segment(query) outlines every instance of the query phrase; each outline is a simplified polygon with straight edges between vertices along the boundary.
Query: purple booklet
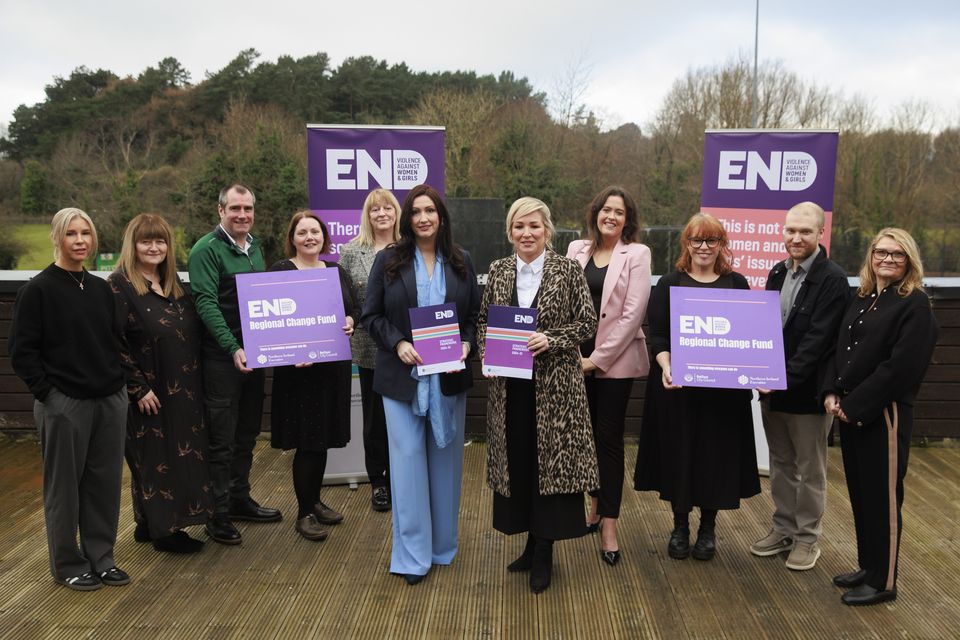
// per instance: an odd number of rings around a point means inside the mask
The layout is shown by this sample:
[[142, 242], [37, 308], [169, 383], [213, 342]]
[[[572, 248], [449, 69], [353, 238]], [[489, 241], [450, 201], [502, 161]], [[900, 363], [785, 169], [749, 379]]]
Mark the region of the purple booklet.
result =
[[455, 302], [445, 304], [411, 308], [409, 310], [413, 341], [413, 345], [422, 360], [422, 364], [417, 366], [419, 376], [465, 369], [465, 364], [461, 359], [463, 353]]
[[344, 332], [345, 319], [339, 274], [336, 268], [265, 272], [240, 274], [236, 278], [244, 347], [248, 367], [255, 368], [289, 365], [308, 362], [325, 362], [351, 359], [349, 339]]
[[526, 379], [532, 379], [534, 357], [527, 347], [529, 336], [536, 331], [537, 310], [531, 308], [491, 305], [488, 309], [486, 338], [482, 370], [483, 374]]

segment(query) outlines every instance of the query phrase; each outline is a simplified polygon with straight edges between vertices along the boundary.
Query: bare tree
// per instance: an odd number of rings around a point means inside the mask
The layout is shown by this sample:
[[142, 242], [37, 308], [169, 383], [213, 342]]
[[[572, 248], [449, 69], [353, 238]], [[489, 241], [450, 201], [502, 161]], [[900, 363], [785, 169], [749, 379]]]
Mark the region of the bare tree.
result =
[[468, 92], [460, 89], [440, 88], [423, 96], [409, 114], [411, 122], [422, 124], [441, 125], [446, 128], [445, 145], [445, 178], [447, 194], [457, 197], [475, 196], [471, 181], [471, 171], [476, 158], [475, 149], [489, 127], [491, 118], [500, 103], [499, 99], [484, 90]]

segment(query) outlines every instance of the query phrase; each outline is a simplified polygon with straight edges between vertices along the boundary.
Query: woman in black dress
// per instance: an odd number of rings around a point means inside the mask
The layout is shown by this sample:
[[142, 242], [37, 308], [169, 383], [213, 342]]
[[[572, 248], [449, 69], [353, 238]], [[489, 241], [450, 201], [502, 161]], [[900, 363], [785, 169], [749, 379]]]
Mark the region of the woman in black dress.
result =
[[651, 296], [648, 316], [651, 352], [655, 356], [646, 387], [645, 404], [635, 474], [635, 490], [658, 490], [661, 499], [671, 502], [675, 525], [668, 545], [668, 554], [675, 559], [684, 559], [691, 555], [689, 540], [689, 514], [694, 505], [700, 508], [699, 532], [691, 554], [699, 560], [709, 560], [716, 554], [715, 522], [718, 509], [737, 509], [741, 499], [758, 494], [760, 490], [753, 433], [750, 390], [683, 387], [675, 384], [672, 375], [670, 352], [670, 286], [745, 289], [750, 288], [745, 278], [732, 270], [727, 234], [720, 222], [710, 215], [697, 213], [689, 220], [680, 237], [681, 256], [676, 265], [677, 270], [661, 277]]
[[[326, 539], [329, 532], [320, 525], [334, 525], [343, 521], [343, 515], [332, 509], [319, 499], [327, 462], [327, 449], [345, 447], [350, 439], [351, 361], [319, 362], [274, 368], [272, 393], [271, 443], [275, 449], [296, 449], [292, 467], [293, 481], [298, 504], [296, 530], [307, 540], [320, 541]], [[319, 255], [327, 253], [330, 245], [329, 233], [324, 223], [312, 211], [300, 211], [293, 215], [286, 234], [285, 251], [288, 258], [272, 265], [269, 271], [324, 268], [338, 269], [346, 318], [343, 330], [348, 336], [352, 334], [360, 312], [349, 275], [335, 263], [320, 260]]]
[[187, 554], [201, 550], [203, 543], [182, 530], [185, 526], [204, 523], [214, 514], [207, 465], [208, 435], [203, 420], [200, 356], [201, 325], [190, 296], [186, 295], [176, 272], [173, 238], [170, 226], [160, 215], [142, 214], [132, 219], [125, 229], [118, 268], [108, 279], [115, 297], [116, 317], [122, 333], [121, 361], [126, 372], [129, 401], [125, 455], [131, 471], [134, 518], [137, 524], [134, 535], [138, 543], [152, 541], [155, 550]]

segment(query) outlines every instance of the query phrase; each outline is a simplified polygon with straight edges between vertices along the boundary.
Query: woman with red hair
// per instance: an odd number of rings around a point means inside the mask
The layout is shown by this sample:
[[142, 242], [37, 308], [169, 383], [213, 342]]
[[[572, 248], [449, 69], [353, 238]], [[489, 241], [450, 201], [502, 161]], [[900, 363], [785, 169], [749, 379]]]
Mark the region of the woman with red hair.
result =
[[[737, 509], [741, 499], [758, 494], [760, 490], [752, 425], [751, 390], [683, 387], [672, 376], [670, 346], [670, 288], [675, 286], [705, 288], [749, 289], [749, 285], [742, 275], [732, 270], [727, 233], [717, 219], [707, 214], [697, 213], [688, 221], [680, 236], [681, 256], [676, 264], [677, 270], [661, 277], [650, 298], [648, 318], [650, 348], [654, 356], [648, 380], [635, 476], [635, 490], [658, 490], [661, 499], [671, 502], [675, 525], [668, 544], [668, 554], [675, 559], [684, 559], [691, 555], [700, 560], [710, 560], [716, 551], [715, 522], [718, 509]], [[689, 514], [694, 505], [700, 508], [699, 532], [692, 550], [689, 541]]]

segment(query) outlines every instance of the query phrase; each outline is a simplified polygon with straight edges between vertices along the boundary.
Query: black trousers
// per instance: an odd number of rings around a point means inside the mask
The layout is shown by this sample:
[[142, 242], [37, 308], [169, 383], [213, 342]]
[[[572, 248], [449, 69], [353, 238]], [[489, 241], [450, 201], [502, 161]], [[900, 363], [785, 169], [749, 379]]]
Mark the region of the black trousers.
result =
[[374, 370], [362, 367], [358, 367], [363, 418], [363, 438], [365, 466], [370, 483], [375, 488], [389, 485], [389, 452], [385, 416], [383, 406], [382, 396], [373, 389]]
[[896, 585], [899, 548], [902, 524], [903, 482], [907, 467], [910, 438], [913, 426], [913, 406], [893, 402], [878, 420], [860, 427], [839, 421], [843, 463], [849, 496], [854, 516], [859, 567], [867, 571], [866, 583], [880, 590], [893, 590]]
[[598, 498], [598, 513], [601, 517], [618, 518], [622, 499], [624, 476], [624, 438], [626, 409], [634, 380], [630, 378], [624, 379], [600, 379], [587, 375], [585, 382], [597, 455], [600, 484], [600, 491], [591, 491], [590, 496]]
[[204, 395], [205, 412], [209, 431], [209, 469], [212, 482], [216, 515], [228, 514], [230, 501], [241, 502], [250, 498], [250, 485], [249, 478], [256, 438], [260, 431], [264, 399], [264, 372], [261, 368], [245, 374], [237, 370], [231, 360], [216, 358], [205, 358], [203, 363]]

